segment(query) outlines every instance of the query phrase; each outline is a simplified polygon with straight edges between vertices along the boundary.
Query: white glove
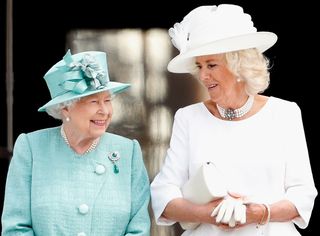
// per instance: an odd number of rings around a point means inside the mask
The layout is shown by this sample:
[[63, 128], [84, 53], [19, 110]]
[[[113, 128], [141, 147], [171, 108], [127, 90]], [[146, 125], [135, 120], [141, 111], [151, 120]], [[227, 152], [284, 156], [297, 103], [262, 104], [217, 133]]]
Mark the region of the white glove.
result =
[[221, 223], [228, 224], [230, 228], [231, 227], [235, 227], [237, 222], [238, 223], [242, 224], [246, 223], [246, 207], [241, 199], [237, 199], [229, 196], [219, 203], [219, 204], [213, 211], [211, 215], [213, 217], [217, 216], [216, 217], [216, 221], [217, 223]]

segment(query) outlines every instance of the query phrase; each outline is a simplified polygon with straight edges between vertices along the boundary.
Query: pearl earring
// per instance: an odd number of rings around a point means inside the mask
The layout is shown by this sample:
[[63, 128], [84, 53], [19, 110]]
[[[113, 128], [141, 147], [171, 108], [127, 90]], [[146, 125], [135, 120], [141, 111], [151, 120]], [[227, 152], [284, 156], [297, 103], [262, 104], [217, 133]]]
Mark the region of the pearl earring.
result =
[[69, 122], [70, 120], [70, 118], [68, 117], [66, 117], [66, 122]]
[[238, 83], [241, 82], [241, 78], [238, 77], [236, 80]]

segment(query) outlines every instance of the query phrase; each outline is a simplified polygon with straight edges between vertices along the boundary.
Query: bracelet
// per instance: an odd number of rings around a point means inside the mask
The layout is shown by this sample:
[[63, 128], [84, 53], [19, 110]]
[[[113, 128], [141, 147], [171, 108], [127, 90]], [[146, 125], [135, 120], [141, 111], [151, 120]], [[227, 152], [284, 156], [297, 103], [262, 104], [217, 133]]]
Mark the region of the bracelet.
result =
[[269, 204], [264, 203], [262, 204], [266, 207], [267, 211], [267, 215], [266, 219], [263, 224], [264, 225], [269, 223], [271, 215], [271, 212]]
[[263, 225], [263, 223], [265, 216], [266, 209], [264, 205], [265, 204], [261, 204], [263, 205], [263, 212], [260, 222], [257, 223], [256, 228], [258, 229], [260, 225]]
[[[256, 228], [259, 228], [259, 226], [268, 224], [270, 220], [270, 206], [268, 204], [262, 203], [263, 207], [263, 214], [261, 219], [259, 223], [257, 224]], [[266, 212], [267, 210], [267, 214], [266, 216]]]
[[264, 220], [265, 216], [266, 208], [264, 204], [262, 204], [263, 208], [263, 212], [260, 222], [259, 221], [258, 225], [263, 225]]

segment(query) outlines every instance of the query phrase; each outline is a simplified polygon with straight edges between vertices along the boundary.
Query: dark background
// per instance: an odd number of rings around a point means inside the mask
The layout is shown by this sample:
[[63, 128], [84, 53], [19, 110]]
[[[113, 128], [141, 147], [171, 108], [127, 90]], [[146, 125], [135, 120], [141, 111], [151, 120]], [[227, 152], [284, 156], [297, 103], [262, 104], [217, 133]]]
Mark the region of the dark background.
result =
[[[317, 13], [316, 8], [311, 2], [305, 1], [298, 4], [292, 4], [280, 8], [278, 1], [273, 0], [267, 1], [204, 1], [199, 0], [171, 1], [148, 1], [144, 3], [137, 1], [126, 2], [122, 1], [75, 0], [47, 0], [43, 1], [35, 0], [24, 1], [13, 0], [13, 29], [14, 103], [13, 123], [14, 129], [14, 140], [21, 133], [56, 125], [58, 123], [45, 113], [38, 113], [37, 109], [49, 100], [49, 94], [45, 83], [42, 78], [46, 71], [66, 53], [66, 33], [73, 29], [97, 29], [140, 28], [147, 29], [156, 27], [168, 29], [176, 22], [180, 21], [192, 9], [201, 5], [210, 5], [224, 3], [233, 3], [241, 5], [247, 13], [251, 14], [256, 28], [260, 31], [271, 31], [276, 33], [279, 38], [275, 46], [265, 53], [274, 65], [271, 71], [271, 84], [265, 94], [270, 95], [297, 102], [302, 111], [311, 164], [317, 188], [319, 189], [320, 175], [316, 163], [316, 159], [319, 155], [315, 134], [318, 129], [318, 117], [314, 114], [318, 107], [318, 88], [314, 85], [318, 79], [318, 62], [313, 57], [317, 58], [319, 50], [319, 40], [314, 35], [319, 26], [316, 22]], [[0, 107], [1, 111], [0, 116], [1, 176], [1, 204], [8, 160], [4, 158], [6, 155], [5, 148], [7, 144], [6, 135], [6, 127], [5, 76], [6, 72], [5, 53], [6, 1], [2, 0], [0, 7]], [[319, 216], [319, 202], [317, 198], [309, 227], [302, 231], [302, 235], [316, 235], [316, 220]]]

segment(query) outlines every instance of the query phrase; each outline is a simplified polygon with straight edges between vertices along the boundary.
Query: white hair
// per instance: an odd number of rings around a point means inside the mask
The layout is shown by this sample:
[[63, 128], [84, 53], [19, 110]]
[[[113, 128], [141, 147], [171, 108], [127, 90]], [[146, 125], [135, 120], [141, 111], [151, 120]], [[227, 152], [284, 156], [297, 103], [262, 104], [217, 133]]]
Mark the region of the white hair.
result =
[[63, 108], [67, 108], [72, 106], [77, 102], [81, 99], [80, 98], [77, 98], [67, 101], [51, 106], [47, 108], [46, 107], [46, 112], [51, 116], [56, 119], [62, 120], [63, 119], [62, 110]]

